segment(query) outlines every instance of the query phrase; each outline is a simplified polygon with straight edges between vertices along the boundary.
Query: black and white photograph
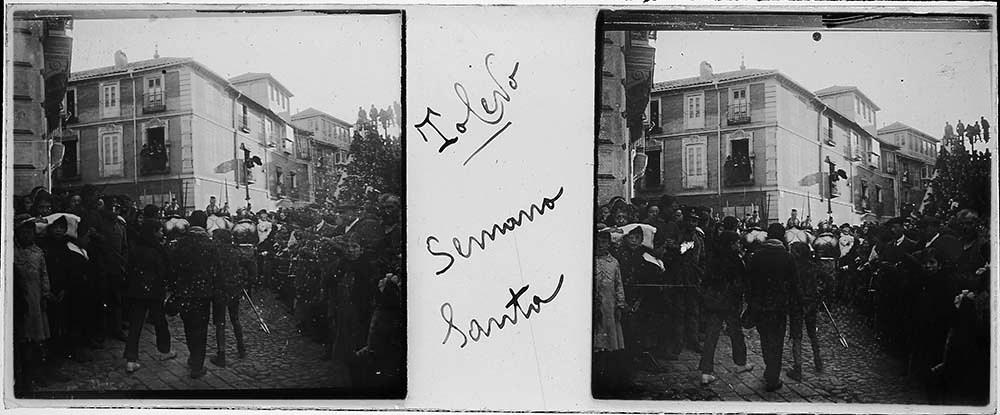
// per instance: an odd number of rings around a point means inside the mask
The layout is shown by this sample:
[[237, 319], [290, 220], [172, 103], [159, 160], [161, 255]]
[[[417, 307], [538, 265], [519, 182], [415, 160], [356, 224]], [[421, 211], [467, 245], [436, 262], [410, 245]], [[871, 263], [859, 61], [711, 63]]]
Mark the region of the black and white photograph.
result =
[[17, 8], [8, 24], [10, 89], [5, 89], [13, 134], [3, 148], [12, 158], [12, 193], [2, 205], [12, 207], [11, 260], [13, 275], [5, 275], [6, 299], [13, 304], [4, 340], [15, 398], [404, 398], [406, 389], [403, 109], [403, 12], [398, 10], [236, 10], [231, 6], [142, 9], [77, 6]]
[[992, 366], [990, 277], [992, 193], [991, 158], [997, 152], [994, 8], [984, 8], [981, 15], [818, 13], [738, 13], [603, 11], [598, 18], [596, 87], [593, 281], [592, 392], [596, 399], [955, 405], [979, 406], [990, 403]]

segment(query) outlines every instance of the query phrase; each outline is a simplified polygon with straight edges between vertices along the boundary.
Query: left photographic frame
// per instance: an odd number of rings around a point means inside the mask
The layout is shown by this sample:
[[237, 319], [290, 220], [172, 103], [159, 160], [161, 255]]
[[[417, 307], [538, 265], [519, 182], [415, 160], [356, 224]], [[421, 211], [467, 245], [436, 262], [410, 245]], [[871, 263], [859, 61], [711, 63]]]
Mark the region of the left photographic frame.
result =
[[208, 5], [157, 8], [33, 5], [11, 7], [6, 18], [11, 85], [4, 96], [13, 124], [4, 146], [11, 149], [11, 193], [3, 195], [13, 208], [5, 218], [15, 230], [4, 239], [12, 274], [6, 279], [5, 380], [6, 396], [18, 399], [403, 399], [406, 393], [404, 94], [405, 18], [403, 10], [343, 9], [287, 10]]

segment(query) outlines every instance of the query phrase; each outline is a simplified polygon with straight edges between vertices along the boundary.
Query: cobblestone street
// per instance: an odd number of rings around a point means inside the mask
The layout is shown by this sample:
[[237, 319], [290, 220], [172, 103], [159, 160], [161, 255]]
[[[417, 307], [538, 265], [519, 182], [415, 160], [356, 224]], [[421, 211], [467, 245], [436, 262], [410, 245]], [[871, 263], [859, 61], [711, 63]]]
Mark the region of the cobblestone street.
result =
[[289, 313], [273, 294], [262, 290], [253, 296], [272, 334], [265, 334], [258, 325], [255, 314], [243, 298], [241, 305], [241, 322], [243, 326], [247, 351], [246, 359], [238, 359], [231, 326], [227, 325], [227, 365], [224, 369], [213, 365], [208, 359], [216, 354], [214, 326], [210, 325], [206, 361], [207, 374], [199, 379], [191, 379], [186, 363], [189, 353], [184, 341], [183, 325], [179, 316], [167, 317], [171, 336], [171, 348], [178, 353], [174, 359], [163, 361], [156, 360], [155, 336], [152, 325], [146, 324], [140, 340], [139, 362], [142, 366], [137, 372], [129, 373], [125, 371], [124, 342], [115, 340], [106, 341], [103, 349], [94, 350], [94, 360], [86, 363], [65, 362], [60, 371], [72, 381], [52, 384], [38, 392], [67, 392], [84, 391], [91, 392], [165, 390], [224, 390], [314, 388], [336, 388], [348, 386], [346, 369], [329, 361], [320, 360], [323, 346], [299, 334]]
[[927, 404], [922, 383], [900, 376], [903, 363], [883, 352], [876, 343], [867, 321], [846, 307], [832, 307], [832, 311], [850, 346], [846, 349], [840, 344], [835, 330], [825, 312], [819, 315], [817, 323], [825, 369], [823, 373], [816, 373], [812, 364], [811, 343], [803, 332], [803, 377], [800, 383], [787, 377], [785, 371], [792, 366], [791, 341], [786, 336], [781, 379], [785, 386], [775, 392], [764, 392], [763, 371], [764, 365], [757, 330], [744, 330], [748, 349], [748, 361], [756, 366], [752, 372], [736, 374], [732, 358], [730, 339], [724, 335], [720, 337], [715, 360], [715, 369], [718, 380], [706, 387], [700, 386], [699, 355], [686, 349], [675, 362], [658, 359], [661, 370], [650, 369], [654, 364], [647, 358], [640, 359], [638, 372], [634, 377], [635, 387], [624, 399], [758, 401], [775, 402], [866, 403]]

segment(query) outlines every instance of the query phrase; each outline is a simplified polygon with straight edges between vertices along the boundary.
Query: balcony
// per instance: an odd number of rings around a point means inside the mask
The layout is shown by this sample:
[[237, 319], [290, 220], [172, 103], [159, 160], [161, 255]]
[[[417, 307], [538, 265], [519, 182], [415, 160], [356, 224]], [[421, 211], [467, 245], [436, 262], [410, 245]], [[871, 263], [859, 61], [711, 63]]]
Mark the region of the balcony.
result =
[[754, 184], [753, 173], [753, 157], [743, 154], [737, 154], [728, 156], [723, 166], [724, 182], [725, 186], [745, 186]]
[[868, 156], [868, 165], [872, 168], [877, 170], [880, 166], [880, 155], [876, 153], [869, 153]]
[[162, 91], [156, 91], [154, 92], [148, 92], [143, 94], [143, 113], [145, 114], [162, 112], [166, 110], [165, 98]]
[[144, 144], [140, 152], [140, 172], [142, 175], [163, 174], [169, 173], [169, 167], [168, 163], [169, 155], [167, 148], [161, 144]]
[[749, 103], [738, 103], [736, 104], [732, 104], [727, 107], [727, 121], [729, 125], [733, 125], [746, 124], [751, 122], [750, 113], [750, 108]]

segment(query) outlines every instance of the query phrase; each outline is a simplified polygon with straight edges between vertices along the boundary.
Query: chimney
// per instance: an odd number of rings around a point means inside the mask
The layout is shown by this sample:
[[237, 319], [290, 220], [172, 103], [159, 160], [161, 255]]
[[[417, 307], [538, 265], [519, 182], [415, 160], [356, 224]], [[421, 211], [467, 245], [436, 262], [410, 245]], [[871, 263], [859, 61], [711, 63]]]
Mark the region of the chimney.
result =
[[125, 67], [128, 63], [127, 57], [124, 51], [120, 50], [115, 52], [114, 57], [115, 67]]
[[707, 78], [712, 76], [713, 75], [713, 71], [712, 67], [710, 63], [706, 61], [702, 61], [700, 65], [700, 77]]

